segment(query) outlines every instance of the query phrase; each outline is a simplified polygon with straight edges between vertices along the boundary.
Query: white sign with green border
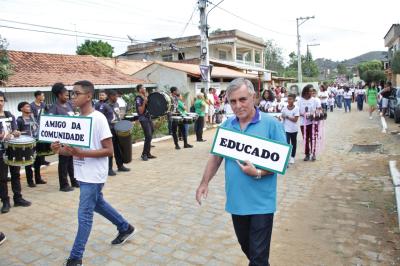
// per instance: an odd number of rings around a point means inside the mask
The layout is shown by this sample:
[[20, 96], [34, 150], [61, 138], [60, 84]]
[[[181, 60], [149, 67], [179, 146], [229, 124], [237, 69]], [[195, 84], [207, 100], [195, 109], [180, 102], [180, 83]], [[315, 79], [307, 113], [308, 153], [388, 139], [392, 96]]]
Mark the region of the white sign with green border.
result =
[[57, 141], [63, 144], [67, 144], [72, 146], [76, 146], [84, 148], [90, 148], [92, 128], [92, 118], [83, 116], [74, 116], [52, 115], [43, 115], [40, 117], [39, 134], [39, 141], [51, 143]]
[[258, 168], [281, 174], [285, 174], [289, 160], [289, 157], [291, 153], [292, 146], [288, 144], [257, 136], [246, 134], [221, 127], [217, 131], [215, 135], [211, 153], [215, 155], [237, 160], [244, 161], [248, 160]]

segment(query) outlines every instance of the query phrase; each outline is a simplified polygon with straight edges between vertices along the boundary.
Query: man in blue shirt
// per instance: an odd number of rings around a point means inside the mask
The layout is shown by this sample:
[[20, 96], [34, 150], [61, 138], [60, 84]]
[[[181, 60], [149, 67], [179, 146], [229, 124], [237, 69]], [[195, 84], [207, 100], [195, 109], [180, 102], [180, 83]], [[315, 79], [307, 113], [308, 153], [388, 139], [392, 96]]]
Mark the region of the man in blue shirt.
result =
[[[242, 163], [233, 159], [225, 158], [225, 178], [226, 202], [226, 211], [232, 214], [233, 226], [241, 248], [249, 260], [249, 265], [269, 265], [269, 253], [274, 213], [276, 210], [276, 197], [277, 175], [262, 169], [258, 169], [249, 161]], [[245, 79], [239, 78], [232, 81], [229, 85], [226, 92], [229, 103], [235, 115], [224, 122], [221, 127], [244, 133], [274, 140], [285, 143], [286, 139], [283, 127], [279, 121], [268, 114], [260, 112], [255, 106], [255, 91], [252, 83]], [[196, 199], [201, 205], [201, 199], [207, 197], [209, 183], [216, 173], [224, 158], [214, 155], [210, 155], [202, 180], [196, 192]]]

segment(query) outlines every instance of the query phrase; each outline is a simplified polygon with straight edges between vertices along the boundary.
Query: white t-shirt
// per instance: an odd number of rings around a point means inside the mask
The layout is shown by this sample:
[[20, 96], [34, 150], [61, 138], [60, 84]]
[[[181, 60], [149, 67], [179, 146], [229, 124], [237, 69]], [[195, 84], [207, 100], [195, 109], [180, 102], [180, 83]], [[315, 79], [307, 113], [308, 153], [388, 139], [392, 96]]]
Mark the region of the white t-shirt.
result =
[[121, 108], [127, 107], [125, 106], [127, 105], [125, 100], [121, 97], [118, 97], [117, 100], [118, 106]]
[[344, 94], [344, 99], [351, 99], [352, 97], [352, 93], [350, 90], [346, 92], [344, 92], [343, 96]]
[[365, 89], [357, 89], [356, 92], [357, 95], [365, 95], [366, 92]]
[[[74, 174], [76, 179], [83, 182], [92, 183], [105, 183], [107, 179], [108, 173], [108, 157], [90, 158], [83, 158], [73, 157], [74, 170]], [[87, 117], [92, 117], [92, 133], [90, 146], [89, 150], [97, 150], [102, 148], [101, 141], [108, 138], [111, 138], [112, 136], [106, 117], [100, 112], [95, 110]]]
[[321, 103], [322, 103], [326, 104], [328, 99], [329, 94], [328, 91], [319, 91], [318, 94], [319, 99], [320, 97]]
[[213, 105], [215, 104], [215, 103], [213, 94], [209, 93], [208, 95], [207, 93], [207, 98], [212, 106]]
[[302, 116], [306, 114], [306, 113], [310, 114], [314, 114], [317, 109], [322, 107], [319, 99], [312, 97], [311, 98], [307, 100], [303, 98], [300, 98], [298, 106], [299, 106], [300, 116], [300, 125], [308, 125], [312, 124], [312, 121]]
[[[298, 123], [296, 122], [290, 121], [290, 120], [285, 118], [283, 121], [284, 129], [285, 127], [285, 132], [293, 133], [298, 131]], [[283, 108], [281, 112], [282, 114], [282, 116], [289, 117], [295, 117], [300, 115], [299, 112], [299, 107], [295, 106], [294, 107], [292, 110], [289, 110], [287, 106], [283, 107]]]
[[337, 95], [342, 96], [343, 96], [344, 92], [344, 89], [341, 88], [337, 90]]
[[259, 106], [262, 111], [267, 112], [274, 112], [275, 106], [275, 101], [269, 101], [263, 100], [261, 101]]
[[329, 106], [334, 106], [335, 100], [335, 98], [333, 97], [329, 98], [328, 98], [327, 102]]

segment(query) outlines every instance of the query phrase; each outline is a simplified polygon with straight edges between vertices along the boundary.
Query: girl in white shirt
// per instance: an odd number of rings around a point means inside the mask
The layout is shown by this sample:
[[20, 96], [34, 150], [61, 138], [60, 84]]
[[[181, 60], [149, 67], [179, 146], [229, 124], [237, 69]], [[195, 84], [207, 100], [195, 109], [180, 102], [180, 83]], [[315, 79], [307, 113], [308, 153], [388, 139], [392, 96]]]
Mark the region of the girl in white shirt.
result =
[[299, 112], [299, 108], [296, 106], [294, 104], [296, 98], [296, 94], [289, 94], [287, 100], [288, 98], [288, 105], [283, 107], [282, 111], [281, 112], [281, 117], [282, 117], [285, 130], [286, 133], [287, 143], [292, 145], [292, 149], [291, 156], [289, 163], [293, 164], [295, 161], [296, 149], [297, 145], [298, 123], [298, 119], [300, 114]]
[[299, 102], [300, 120], [300, 128], [304, 139], [305, 151], [305, 156], [304, 161], [309, 161], [310, 159], [314, 161], [316, 160], [316, 142], [318, 138], [318, 124], [313, 123], [313, 118], [316, 113], [322, 111], [321, 105], [319, 99], [312, 97], [313, 90], [314, 90], [313, 86], [310, 84], [303, 88]]
[[320, 91], [318, 93], [318, 98], [319, 98], [321, 102], [321, 106], [324, 111], [327, 112], [328, 106], [327, 104], [329, 95], [327, 90], [326, 89], [324, 85], [321, 85], [320, 87]]
[[358, 89], [356, 91], [356, 95], [357, 107], [358, 111], [363, 111], [363, 104], [365, 100], [365, 98], [366, 90], [360, 85]]
[[346, 87], [343, 95], [344, 99], [344, 102], [345, 112], [351, 112], [352, 93], [350, 89], [347, 87]]

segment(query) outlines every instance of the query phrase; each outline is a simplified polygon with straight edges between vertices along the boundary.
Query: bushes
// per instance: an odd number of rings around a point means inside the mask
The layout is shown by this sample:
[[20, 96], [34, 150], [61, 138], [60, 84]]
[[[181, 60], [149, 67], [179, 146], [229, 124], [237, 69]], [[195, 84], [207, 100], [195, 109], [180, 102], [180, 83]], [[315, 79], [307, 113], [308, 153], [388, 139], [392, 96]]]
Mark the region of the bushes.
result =
[[[153, 120], [154, 128], [154, 132], [153, 137], [155, 138], [164, 136], [168, 135], [168, 121], [166, 116], [165, 116]], [[133, 125], [132, 132], [132, 137], [133, 141], [139, 141], [143, 140], [144, 136], [143, 131], [141, 127], [140, 122], [136, 121]]]

